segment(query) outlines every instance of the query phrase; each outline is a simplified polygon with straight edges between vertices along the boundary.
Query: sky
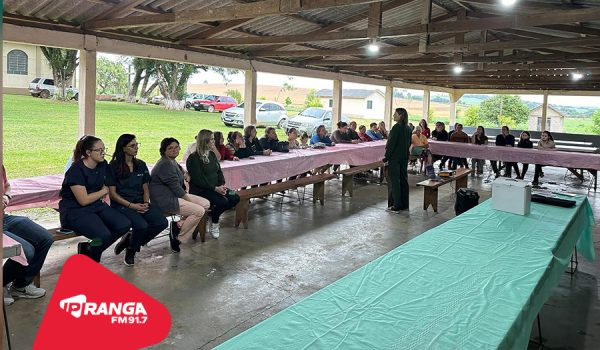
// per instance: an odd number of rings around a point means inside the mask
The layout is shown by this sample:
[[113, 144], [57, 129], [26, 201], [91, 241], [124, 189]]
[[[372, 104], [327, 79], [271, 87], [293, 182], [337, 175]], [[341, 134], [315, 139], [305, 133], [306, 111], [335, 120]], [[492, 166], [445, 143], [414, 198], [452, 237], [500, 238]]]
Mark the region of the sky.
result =
[[[296, 87], [301, 88], [332, 88], [334, 83], [330, 80], [293, 76], [291, 80], [289, 76], [269, 73], [257, 72], [258, 85], [282, 86], [285, 81]], [[596, 107], [600, 108], [600, 96], [549, 96], [549, 104], [588, 107]], [[223, 83], [222, 77], [218, 74], [212, 71], [196, 73], [190, 80], [190, 83], [199, 84], [206, 82], [210, 84], [216, 84]], [[383, 86], [377, 86], [344, 82], [343, 87], [347, 89], [355, 88], [368, 89], [378, 89], [383, 90]], [[520, 95], [523, 100], [543, 103], [543, 95]], [[244, 78], [243, 74], [238, 74], [230, 77], [232, 84], [244, 84]], [[113, 60], [117, 60], [119, 56], [110, 54], [102, 53], [99, 55], [107, 57]], [[423, 95], [422, 91], [414, 90], [410, 90], [412, 95]]]

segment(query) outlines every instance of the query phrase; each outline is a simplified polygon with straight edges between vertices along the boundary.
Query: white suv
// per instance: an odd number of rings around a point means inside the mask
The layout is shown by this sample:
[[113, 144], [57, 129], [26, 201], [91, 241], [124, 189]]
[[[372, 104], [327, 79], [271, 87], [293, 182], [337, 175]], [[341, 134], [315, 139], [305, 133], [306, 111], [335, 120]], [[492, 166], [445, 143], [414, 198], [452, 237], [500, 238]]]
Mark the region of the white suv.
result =
[[[30, 94], [34, 97], [48, 98], [52, 96], [56, 93], [57, 88], [54, 83], [54, 80], [50, 78], [35, 78], [29, 85], [29, 89]], [[71, 99], [78, 100], [78, 89], [70, 87], [66, 89], [67, 96], [71, 96]]]

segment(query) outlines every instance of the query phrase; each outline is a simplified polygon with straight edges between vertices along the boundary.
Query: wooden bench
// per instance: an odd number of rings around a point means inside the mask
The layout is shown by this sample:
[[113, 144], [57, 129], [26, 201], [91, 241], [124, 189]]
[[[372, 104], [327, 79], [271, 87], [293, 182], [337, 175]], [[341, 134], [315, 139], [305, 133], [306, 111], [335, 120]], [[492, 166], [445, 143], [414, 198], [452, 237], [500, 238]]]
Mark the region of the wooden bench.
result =
[[383, 168], [384, 166], [383, 160], [376, 162], [360, 166], [351, 167], [347, 169], [341, 170], [336, 171], [335, 174], [342, 175], [342, 195], [343, 197], [347, 191], [350, 197], [353, 197], [354, 179], [355, 175], [375, 169]]
[[427, 180], [417, 183], [417, 186], [420, 186], [424, 188], [423, 210], [427, 210], [430, 204], [435, 212], [437, 212], [438, 200], [438, 188], [446, 184], [456, 181], [455, 192], [460, 188], [464, 188], [467, 187], [468, 175], [473, 172], [473, 169], [467, 169], [461, 168], [456, 170], [456, 174], [453, 176], [445, 178], [440, 178], [440, 180]]
[[249, 199], [254, 198], [258, 198], [283, 191], [294, 189], [300, 187], [304, 187], [311, 184], [313, 185], [313, 203], [320, 201], [321, 205], [324, 205], [324, 197], [325, 193], [324, 188], [325, 181], [336, 178], [336, 175], [324, 173], [326, 174], [313, 175], [267, 185], [248, 189], [241, 190], [237, 192], [241, 199], [235, 208], [235, 227], [239, 227], [239, 223], [243, 223], [245, 229], [248, 229], [248, 221]]

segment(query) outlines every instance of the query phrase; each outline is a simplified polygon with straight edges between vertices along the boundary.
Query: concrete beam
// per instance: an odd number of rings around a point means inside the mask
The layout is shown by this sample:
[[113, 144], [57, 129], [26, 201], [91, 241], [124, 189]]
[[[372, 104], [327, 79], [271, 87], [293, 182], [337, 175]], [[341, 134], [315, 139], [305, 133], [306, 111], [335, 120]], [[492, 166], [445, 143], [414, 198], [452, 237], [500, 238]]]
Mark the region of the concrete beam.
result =
[[548, 93], [544, 93], [543, 98], [542, 113], [541, 118], [540, 131], [548, 130], [546, 129], [547, 123], [547, 119], [548, 99]]
[[82, 49], [80, 51], [79, 66], [80, 76], [79, 99], [78, 136], [79, 137], [90, 134], [95, 134], [95, 114], [96, 92], [96, 64], [97, 52], [94, 50]]
[[[336, 129], [337, 123], [341, 120], [342, 108], [342, 103], [343, 99], [342, 94], [343, 89], [342, 87], [343, 83], [342, 80], [333, 80], [333, 95], [332, 118], [332, 129]], [[331, 132], [334, 130], [329, 130], [327, 131]]]
[[393, 121], [394, 106], [393, 103], [393, 93], [394, 87], [389, 85], [385, 87], [385, 103], [383, 120], [384, 120], [388, 129], [391, 128]]
[[430, 100], [430, 90], [425, 88], [423, 98], [422, 118], [426, 120], [429, 123]]
[[244, 127], [250, 125], [256, 125], [256, 110], [257, 88], [257, 74], [256, 70], [249, 69], [245, 71], [245, 83], [244, 106]]

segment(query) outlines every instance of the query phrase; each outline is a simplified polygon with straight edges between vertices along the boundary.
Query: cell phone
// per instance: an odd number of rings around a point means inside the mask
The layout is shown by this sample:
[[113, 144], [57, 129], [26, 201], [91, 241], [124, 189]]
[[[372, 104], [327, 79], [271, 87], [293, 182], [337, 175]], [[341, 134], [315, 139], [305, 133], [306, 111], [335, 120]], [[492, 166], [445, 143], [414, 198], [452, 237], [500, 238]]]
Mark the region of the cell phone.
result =
[[231, 189], [227, 189], [227, 190], [226, 194], [230, 196], [235, 195], [235, 191]]
[[70, 234], [74, 233], [74, 231], [66, 228], [61, 228], [56, 231], [60, 234]]

